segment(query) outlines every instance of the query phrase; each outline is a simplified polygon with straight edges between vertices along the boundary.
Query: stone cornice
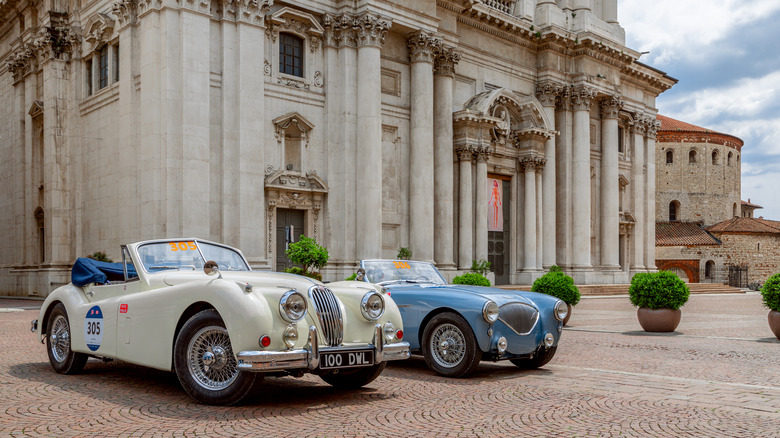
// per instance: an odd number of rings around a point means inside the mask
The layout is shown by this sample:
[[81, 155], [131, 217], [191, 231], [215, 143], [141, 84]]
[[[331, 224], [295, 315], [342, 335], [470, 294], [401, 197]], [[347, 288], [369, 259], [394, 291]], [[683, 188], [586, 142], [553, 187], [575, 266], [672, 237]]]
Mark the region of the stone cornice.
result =
[[409, 58], [412, 63], [419, 62], [424, 62], [433, 63], [435, 57], [438, 51], [440, 51], [442, 40], [436, 37], [432, 34], [423, 30], [421, 30], [412, 34], [407, 41], [407, 45], [409, 52]]
[[439, 75], [454, 76], [454, 71], [455, 65], [461, 60], [461, 53], [453, 47], [441, 45], [435, 56], [434, 71], [434, 75]]

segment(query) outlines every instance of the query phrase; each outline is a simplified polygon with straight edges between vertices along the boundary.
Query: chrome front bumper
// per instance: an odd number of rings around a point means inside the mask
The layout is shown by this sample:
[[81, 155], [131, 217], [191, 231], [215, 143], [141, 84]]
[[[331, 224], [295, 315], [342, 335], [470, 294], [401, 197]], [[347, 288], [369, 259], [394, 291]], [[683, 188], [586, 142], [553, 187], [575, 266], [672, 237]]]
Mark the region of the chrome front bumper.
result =
[[[241, 351], [237, 355], [239, 369], [245, 371], [265, 372], [307, 368], [313, 370], [319, 367], [320, 353], [344, 350], [353, 351], [359, 349], [354, 347], [319, 347], [316, 327], [312, 325], [309, 329], [308, 348], [280, 351]], [[383, 344], [383, 330], [381, 325], [376, 324], [373, 344], [369, 344], [366, 349], [372, 349], [374, 353], [374, 363], [377, 364], [386, 361], [406, 359], [410, 357], [410, 344], [406, 342], [399, 342], [388, 344]]]

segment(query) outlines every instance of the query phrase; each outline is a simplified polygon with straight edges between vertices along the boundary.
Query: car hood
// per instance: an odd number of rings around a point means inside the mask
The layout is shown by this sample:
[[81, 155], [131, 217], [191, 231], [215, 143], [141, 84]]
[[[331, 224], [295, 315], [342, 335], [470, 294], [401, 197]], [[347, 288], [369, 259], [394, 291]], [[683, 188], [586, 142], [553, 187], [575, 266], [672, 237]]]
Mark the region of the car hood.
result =
[[[292, 274], [261, 271], [222, 271], [222, 277], [227, 280], [249, 283], [255, 286], [284, 286], [306, 290], [312, 285], [317, 284], [316, 282], [306, 277]], [[156, 274], [155, 277], [159, 278], [167, 285], [171, 286], [199, 280], [210, 279], [215, 278], [209, 276], [202, 272], [186, 271], [176, 271]]]
[[450, 284], [446, 285], [418, 284], [407, 285], [400, 284], [387, 286], [392, 296], [396, 291], [405, 293], [416, 294], [441, 294], [445, 296], [455, 294], [466, 294], [492, 300], [501, 306], [508, 303], [517, 302], [521, 302], [532, 306], [537, 307], [533, 301], [524, 295], [524, 291], [514, 290], [506, 290], [497, 288], [465, 285], [454, 285]]

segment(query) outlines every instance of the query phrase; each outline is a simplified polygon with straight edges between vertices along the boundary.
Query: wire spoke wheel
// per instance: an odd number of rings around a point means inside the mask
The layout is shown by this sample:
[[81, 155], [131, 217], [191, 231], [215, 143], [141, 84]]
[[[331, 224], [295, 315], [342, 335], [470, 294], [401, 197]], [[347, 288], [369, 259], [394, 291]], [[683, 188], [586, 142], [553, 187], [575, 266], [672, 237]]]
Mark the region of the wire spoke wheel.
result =
[[70, 352], [70, 333], [68, 321], [63, 315], [57, 315], [53, 321], [50, 335], [50, 347], [52, 355], [57, 362], [63, 362], [67, 359]]
[[217, 326], [208, 326], [202, 328], [193, 336], [188, 345], [187, 354], [187, 364], [189, 372], [197, 384], [207, 390], [216, 391], [229, 387], [235, 380], [239, 373], [230, 342], [227, 329]]
[[434, 361], [441, 366], [447, 368], [451, 368], [457, 366], [464, 359], [466, 352], [466, 341], [462, 332], [457, 326], [448, 323], [437, 326], [431, 337], [430, 344], [430, 348]]

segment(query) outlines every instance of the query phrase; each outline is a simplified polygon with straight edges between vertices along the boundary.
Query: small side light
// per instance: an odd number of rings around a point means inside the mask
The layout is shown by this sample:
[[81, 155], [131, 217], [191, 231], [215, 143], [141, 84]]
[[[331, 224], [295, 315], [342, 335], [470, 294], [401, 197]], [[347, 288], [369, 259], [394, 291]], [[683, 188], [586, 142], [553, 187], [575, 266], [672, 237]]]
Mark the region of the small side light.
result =
[[271, 340], [269, 336], [268, 335], [264, 335], [260, 337], [259, 341], [259, 345], [264, 348], [269, 346], [271, 344]]

